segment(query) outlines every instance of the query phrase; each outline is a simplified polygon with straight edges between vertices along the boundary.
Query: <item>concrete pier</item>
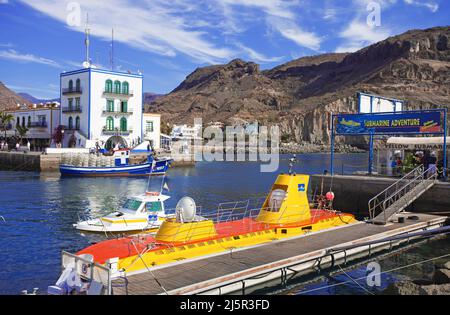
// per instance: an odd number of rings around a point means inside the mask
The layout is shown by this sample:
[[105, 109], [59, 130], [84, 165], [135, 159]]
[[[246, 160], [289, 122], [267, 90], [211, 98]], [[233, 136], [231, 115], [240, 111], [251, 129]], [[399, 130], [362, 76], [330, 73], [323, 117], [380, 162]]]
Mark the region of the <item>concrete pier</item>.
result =
[[[184, 294], [225, 294], [237, 292], [243, 294], [249, 293], [251, 288], [255, 288], [268, 282], [279, 281], [283, 282], [291, 276], [314, 272], [318, 264], [322, 267], [342, 261], [346, 262], [369, 255], [378, 251], [408, 242], [409, 238], [396, 241], [390, 241], [384, 242], [385, 238], [439, 228], [446, 223], [447, 217], [418, 214], [416, 219], [410, 219], [411, 215], [402, 214], [406, 219], [404, 223], [394, 223], [383, 226], [375, 225], [362, 222], [319, 232], [234, 250], [228, 252], [190, 260], [181, 260], [176, 263], [158, 267], [153, 267], [148, 271], [132, 275], [127, 275], [127, 286], [121, 278], [112, 282], [112, 291], [113, 295]], [[352, 246], [352, 249], [344, 251], [331, 251], [345, 246]], [[373, 245], [367, 245], [367, 242], [383, 240]]]
[[[313, 195], [315, 190], [320, 194], [322, 179], [323, 177], [323, 189], [325, 193], [331, 190], [335, 193], [334, 208], [360, 216], [368, 216], [368, 201], [373, 197], [395, 182], [398, 178], [379, 177], [373, 176], [339, 175], [332, 176], [314, 175], [311, 178], [311, 188]], [[433, 187], [407, 208], [407, 211], [435, 214], [450, 215], [450, 183], [444, 182], [438, 182]]]

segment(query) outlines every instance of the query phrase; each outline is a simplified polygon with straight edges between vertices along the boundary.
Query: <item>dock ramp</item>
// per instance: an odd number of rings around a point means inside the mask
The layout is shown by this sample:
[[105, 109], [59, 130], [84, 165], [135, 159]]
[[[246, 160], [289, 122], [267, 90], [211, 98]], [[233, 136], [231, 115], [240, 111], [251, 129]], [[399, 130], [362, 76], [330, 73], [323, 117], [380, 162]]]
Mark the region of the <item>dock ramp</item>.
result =
[[388, 187], [369, 201], [368, 205], [371, 222], [375, 224], [386, 224], [396, 214], [402, 211], [432, 187], [437, 182], [437, 172], [428, 176], [428, 170], [425, 170], [423, 165], [421, 165], [408, 173]]

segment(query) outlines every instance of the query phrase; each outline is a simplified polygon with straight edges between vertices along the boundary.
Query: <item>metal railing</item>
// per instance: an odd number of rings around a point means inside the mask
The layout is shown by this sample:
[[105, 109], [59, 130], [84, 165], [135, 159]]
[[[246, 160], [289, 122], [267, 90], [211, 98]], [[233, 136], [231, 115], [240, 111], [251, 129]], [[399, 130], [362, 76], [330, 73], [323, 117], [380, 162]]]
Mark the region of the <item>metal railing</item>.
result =
[[82, 107], [80, 106], [70, 106], [66, 107], [63, 107], [62, 110], [63, 113], [72, 112], [77, 112], [81, 113], [82, 111]]
[[82, 88], [80, 87], [74, 87], [70, 88], [64, 88], [62, 89], [62, 93], [63, 95], [68, 94], [81, 94], [82, 92]]
[[[384, 214], [384, 223], [388, 219], [386, 216], [386, 210], [397, 202], [403, 197], [421, 184], [426, 183], [426, 181], [433, 182], [437, 180], [437, 172], [435, 172], [428, 177], [427, 176], [430, 170], [430, 169], [425, 170], [423, 165], [420, 165], [408, 173], [388, 187], [370, 200], [369, 199], [368, 205], [369, 215], [372, 220], [380, 214]], [[429, 188], [424, 185], [424, 189]]]
[[75, 267], [77, 272], [82, 279], [89, 282], [94, 281], [101, 283], [104, 287], [104, 291], [103, 291], [105, 295], [110, 295], [112, 291], [111, 286], [111, 269], [98, 263], [88, 260], [80, 256], [66, 252], [67, 251], [62, 251], [62, 257], [61, 261], [63, 270], [72, 263]]

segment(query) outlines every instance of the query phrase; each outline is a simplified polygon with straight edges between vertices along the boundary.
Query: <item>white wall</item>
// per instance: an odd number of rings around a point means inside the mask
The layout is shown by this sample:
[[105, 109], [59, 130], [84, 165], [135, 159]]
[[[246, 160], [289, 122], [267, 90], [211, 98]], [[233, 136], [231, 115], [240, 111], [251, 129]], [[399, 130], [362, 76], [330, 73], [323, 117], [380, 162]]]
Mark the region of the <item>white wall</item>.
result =
[[[142, 127], [145, 141], [146, 140], [150, 140], [153, 142], [153, 146], [156, 150], [160, 148], [160, 139], [161, 131], [160, 133], [161, 124], [161, 120], [160, 115], [150, 114], [144, 114], [143, 117], [143, 122]], [[153, 132], [147, 132], [146, 128], [147, 124], [147, 120], [153, 122]]]
[[[82, 93], [80, 96], [81, 100], [82, 113], [63, 113], [61, 120], [62, 125], [68, 126], [68, 117], [73, 116], [73, 123], [74, 127], [76, 116], [80, 116], [80, 132], [91, 140], [88, 143], [99, 141], [106, 142], [112, 135], [103, 133], [103, 128], [106, 124], [107, 117], [110, 116], [114, 118], [114, 127], [120, 128], [120, 119], [124, 116], [127, 120], [127, 128], [134, 131], [128, 135], [121, 135], [130, 147], [134, 139], [137, 143], [138, 137], [142, 140], [142, 83], [143, 79], [142, 75], [136, 75], [90, 68], [92, 69], [82, 69], [80, 73], [63, 73], [61, 77], [61, 89], [68, 88], [68, 83], [71, 78], [76, 88], [76, 78], [80, 78]], [[128, 111], [132, 111], [132, 114], [125, 115], [117, 113], [103, 113], [107, 106], [107, 100], [113, 98], [115, 103], [115, 111], [119, 111], [121, 98], [117, 95], [108, 94], [104, 94], [106, 80], [110, 79], [113, 81], [128, 82], [129, 86], [129, 91], [132, 96], [122, 99], [128, 101]], [[68, 98], [74, 98], [73, 106], [75, 106], [75, 99], [79, 95], [61, 95], [61, 108], [68, 107]], [[66, 138], [63, 145], [67, 145]]]

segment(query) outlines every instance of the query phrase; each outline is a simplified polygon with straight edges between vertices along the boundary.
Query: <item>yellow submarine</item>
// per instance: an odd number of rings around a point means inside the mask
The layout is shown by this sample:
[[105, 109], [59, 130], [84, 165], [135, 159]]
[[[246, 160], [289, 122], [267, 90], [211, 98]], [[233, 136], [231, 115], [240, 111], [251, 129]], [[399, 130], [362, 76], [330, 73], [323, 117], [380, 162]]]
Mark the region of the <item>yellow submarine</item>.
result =
[[[307, 194], [310, 177], [306, 175], [288, 174], [279, 174], [264, 202], [262, 208], [255, 210], [255, 215], [247, 214], [234, 221], [229, 215], [224, 221], [218, 212], [209, 217], [196, 214], [195, 202], [191, 198], [185, 197], [178, 202], [175, 215], [167, 217], [155, 235], [138, 235], [103, 241], [81, 250], [77, 255], [88, 254], [92, 255], [95, 262], [102, 264], [110, 264], [114, 261], [119, 272], [134, 273], [153, 267], [208, 255], [218, 254], [232, 250], [268, 243], [282, 239], [286, 239], [357, 222], [353, 215], [329, 209], [323, 206], [312, 209], [309, 204]], [[328, 192], [328, 201], [324, 195], [319, 203], [323, 205], [332, 201], [332, 193]]]

